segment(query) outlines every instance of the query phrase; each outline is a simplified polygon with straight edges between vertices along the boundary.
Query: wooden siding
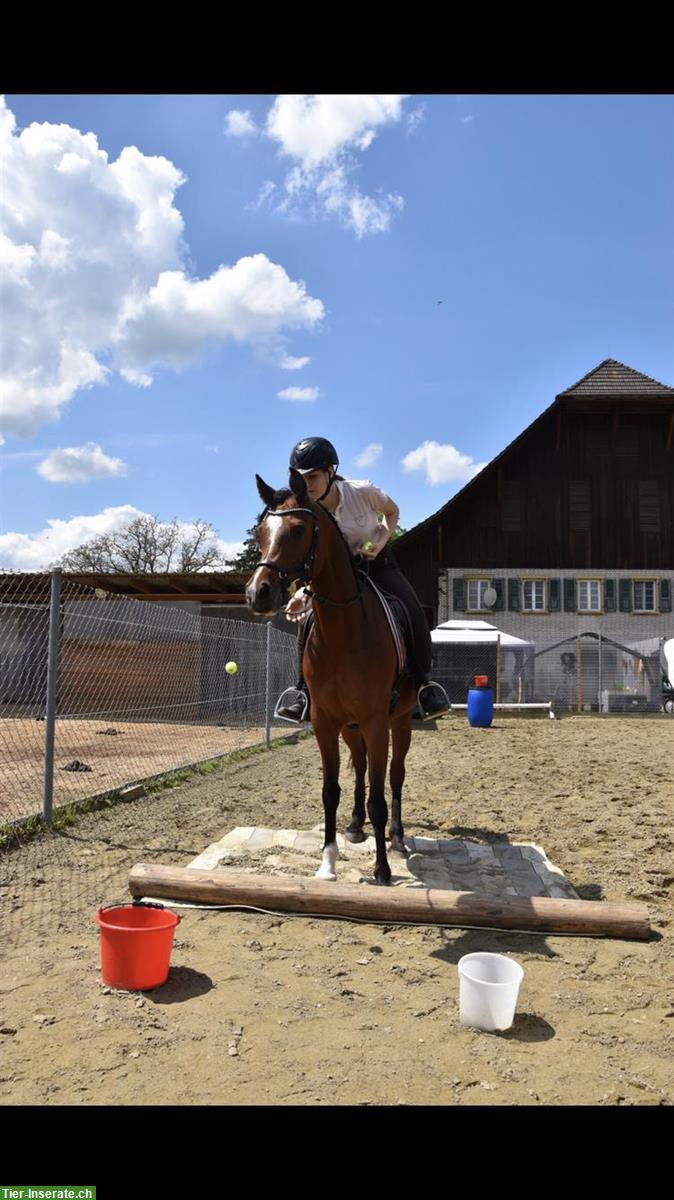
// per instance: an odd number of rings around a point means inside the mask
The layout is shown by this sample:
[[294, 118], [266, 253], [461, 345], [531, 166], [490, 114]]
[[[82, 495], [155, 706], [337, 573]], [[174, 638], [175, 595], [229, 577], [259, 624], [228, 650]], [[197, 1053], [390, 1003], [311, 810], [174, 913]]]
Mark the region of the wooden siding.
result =
[[[424, 604], [437, 607], [437, 579], [441, 568], [459, 564], [482, 569], [494, 563], [507, 568], [529, 562], [540, 568], [587, 568], [599, 564], [606, 569], [666, 570], [674, 566], [674, 447], [670, 435], [671, 411], [668, 406], [637, 412], [619, 411], [608, 405], [590, 410], [567, 404], [547, 413], [492, 465], [430, 521], [412, 530], [395, 547], [396, 558]], [[443, 546], [443, 562], [437, 559], [437, 546]]]

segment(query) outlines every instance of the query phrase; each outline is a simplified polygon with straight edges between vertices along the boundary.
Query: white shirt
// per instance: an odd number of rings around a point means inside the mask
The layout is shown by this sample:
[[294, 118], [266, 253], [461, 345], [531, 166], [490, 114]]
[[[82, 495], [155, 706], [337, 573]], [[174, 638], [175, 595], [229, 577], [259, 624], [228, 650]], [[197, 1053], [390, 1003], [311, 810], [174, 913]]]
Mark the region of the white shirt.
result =
[[336, 481], [333, 485], [339, 494], [339, 502], [334, 512], [334, 516], [353, 554], [358, 553], [366, 542], [375, 540], [379, 524], [378, 512], [395, 510], [394, 516], [387, 516], [386, 523], [391, 534], [398, 523], [399, 509], [388, 495], [367, 480]]

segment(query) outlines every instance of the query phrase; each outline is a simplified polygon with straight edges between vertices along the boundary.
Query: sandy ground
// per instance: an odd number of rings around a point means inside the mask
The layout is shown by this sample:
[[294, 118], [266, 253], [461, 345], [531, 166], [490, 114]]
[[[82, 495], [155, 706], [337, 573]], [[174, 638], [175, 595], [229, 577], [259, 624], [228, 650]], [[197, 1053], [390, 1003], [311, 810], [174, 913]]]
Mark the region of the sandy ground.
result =
[[[500, 719], [491, 730], [474, 730], [456, 716], [413, 733], [404, 810], [408, 834], [539, 843], [586, 900], [642, 900], [650, 909], [653, 933], [649, 942], [375, 925], [253, 913], [182, 910], [168, 983], [145, 996], [104, 990], [98, 972], [97, 906], [127, 899], [127, 872], [135, 862], [153, 860], [183, 865], [237, 824], [309, 829], [321, 818], [319, 753], [313, 738], [260, 753], [157, 795], [85, 816], [64, 832], [44, 836], [1, 857], [0, 1099], [4, 1105], [178, 1104], [235, 1105], [665, 1105], [674, 1100], [674, 988], [671, 901], [674, 884], [672, 821], [674, 724], [667, 718]], [[511, 953], [526, 970], [517, 1016], [511, 1031], [492, 1036], [459, 1025], [457, 960], [477, 949]], [[350, 778], [344, 769], [341, 826], [349, 822]]]
[[[265, 727], [129, 722], [105, 719], [73, 719], [57, 719], [55, 730], [53, 804], [58, 806], [131, 784], [139, 780], [250, 746], [265, 740]], [[0, 821], [40, 814], [43, 802], [43, 768], [45, 749], [45, 724], [32, 718], [0, 718]], [[285, 736], [291, 727], [285, 722], [282, 727], [272, 728], [272, 737]], [[75, 761], [88, 766], [90, 770], [64, 770]]]

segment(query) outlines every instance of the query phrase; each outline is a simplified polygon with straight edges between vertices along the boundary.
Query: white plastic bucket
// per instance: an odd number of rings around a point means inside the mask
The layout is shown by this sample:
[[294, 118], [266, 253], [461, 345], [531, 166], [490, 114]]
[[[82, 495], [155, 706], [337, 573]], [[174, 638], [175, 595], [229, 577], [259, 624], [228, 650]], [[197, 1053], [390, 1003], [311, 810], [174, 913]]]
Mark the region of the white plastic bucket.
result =
[[462, 1024], [474, 1028], [490, 1031], [509, 1029], [513, 1023], [520, 986], [524, 974], [523, 969], [517, 962], [503, 955], [479, 951], [465, 956], [459, 960], [458, 967], [460, 986], [460, 1020]]

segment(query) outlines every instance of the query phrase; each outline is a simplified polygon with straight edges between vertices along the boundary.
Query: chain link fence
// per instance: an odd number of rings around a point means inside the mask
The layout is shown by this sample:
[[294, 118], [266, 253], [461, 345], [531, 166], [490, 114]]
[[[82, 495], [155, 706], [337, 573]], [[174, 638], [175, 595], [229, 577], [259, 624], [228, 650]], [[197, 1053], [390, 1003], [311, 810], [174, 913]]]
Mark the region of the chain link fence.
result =
[[[99, 594], [53, 572], [50, 576], [17, 577], [10, 593], [5, 587], [0, 604], [0, 824], [51, 811], [51, 807], [113, 791], [157, 775], [287, 735], [294, 727], [271, 716], [279, 692], [296, 680], [297, 638], [274, 627], [151, 602]], [[237, 664], [234, 674], [224, 670], [228, 662]]]
[[557, 713], [596, 713], [619, 714], [674, 713], [674, 639], [659, 637], [630, 640], [629, 628], [622, 636], [610, 636], [582, 629], [571, 635], [560, 630], [557, 636], [527, 640], [489, 627], [485, 621], [447, 621], [434, 634], [434, 656], [433, 677], [444, 686], [453, 705], [466, 705], [468, 688], [474, 686], [475, 675], [487, 676], [493, 690], [495, 703], [502, 705], [502, 712], [522, 714], [549, 706]]

